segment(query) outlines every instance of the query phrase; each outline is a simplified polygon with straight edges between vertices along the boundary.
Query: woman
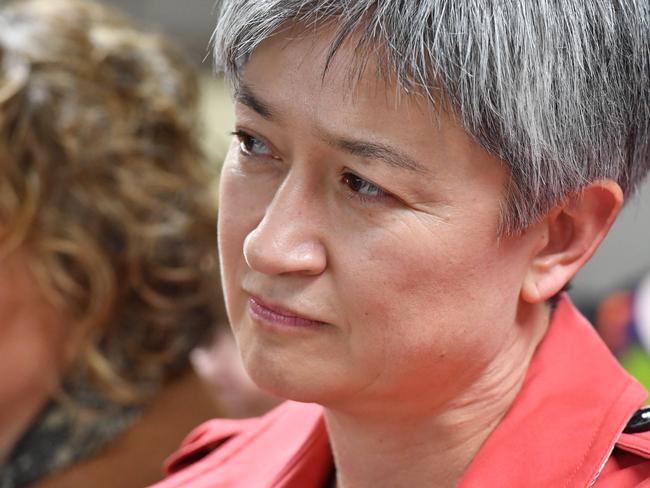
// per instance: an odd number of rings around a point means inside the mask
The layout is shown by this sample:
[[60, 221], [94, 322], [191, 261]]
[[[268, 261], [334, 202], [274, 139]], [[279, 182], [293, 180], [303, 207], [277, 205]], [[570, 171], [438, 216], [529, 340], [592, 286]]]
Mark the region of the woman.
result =
[[[206, 184], [212, 176], [200, 149], [196, 76], [183, 57], [163, 38], [134, 29], [125, 19], [100, 4], [78, 0], [26, 0], [0, 8], [0, 317], [0, 487], [18, 487], [40, 482], [45, 486], [141, 486], [159, 479], [162, 458], [191, 426], [215, 414], [211, 401], [189, 371], [188, 354], [192, 348], [208, 339], [214, 326], [223, 319], [217, 294], [218, 278], [213, 246], [216, 205]], [[190, 405], [178, 412], [178, 404]]]
[[160, 487], [347, 487], [464, 487], [635, 486], [650, 475], [648, 434], [621, 433], [645, 429], [643, 416], [633, 417], [647, 393], [623, 371], [562, 290], [602, 241], [627, 197], [648, 172], [650, 104], [648, 100], [649, 12], [647, 2], [623, 1], [615, 10], [610, 2], [460, 2], [226, 0], [215, 35], [216, 59], [233, 82], [236, 107], [235, 137], [223, 167], [220, 198], [219, 243], [227, 311], [248, 373], [262, 389], [292, 400], [266, 416], [237, 423], [213, 421], [197, 429], [167, 466], [171, 475]]

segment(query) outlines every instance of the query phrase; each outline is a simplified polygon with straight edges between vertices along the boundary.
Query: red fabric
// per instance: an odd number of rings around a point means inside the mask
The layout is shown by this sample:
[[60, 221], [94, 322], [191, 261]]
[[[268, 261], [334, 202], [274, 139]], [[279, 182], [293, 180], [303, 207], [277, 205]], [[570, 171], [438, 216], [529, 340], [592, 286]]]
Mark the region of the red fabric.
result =
[[622, 369], [590, 325], [565, 297], [559, 303], [548, 331], [533, 358], [523, 386], [514, 404], [495, 430], [488, 438], [464, 475], [460, 487], [465, 488], [481, 486], [521, 487], [586, 487], [597, 479], [595, 486], [633, 487], [639, 485], [633, 474], [628, 484], [626, 475], [620, 474], [619, 484], [611, 485], [607, 480], [611, 468], [597, 476], [629, 418], [643, 403], [646, 397], [645, 390]]
[[[548, 331], [533, 358], [520, 393], [511, 408], [483, 445], [459, 484], [460, 488], [491, 487], [509, 488], [568, 487], [624, 488], [650, 485], [650, 460], [650, 434], [620, 434], [629, 418], [644, 403], [646, 391], [621, 368], [589, 324], [574, 308], [567, 297], [562, 297]], [[154, 486], [158, 488], [249, 487], [322, 488], [333, 465], [332, 458], [320, 406], [287, 402], [262, 418], [239, 421], [212, 421], [195, 430], [167, 464], [169, 478]]]
[[224, 488], [228, 487], [247, 488], [262, 488], [271, 486], [281, 488], [297, 488], [320, 487], [325, 483], [332, 468], [333, 462], [322, 415], [322, 408], [318, 405], [286, 402], [263, 417], [241, 421], [227, 420], [214, 420], [206, 423], [194, 430], [184, 442], [180, 450], [166, 462], [166, 472], [173, 475], [155, 486], [159, 488], [185, 487], [198, 488]]

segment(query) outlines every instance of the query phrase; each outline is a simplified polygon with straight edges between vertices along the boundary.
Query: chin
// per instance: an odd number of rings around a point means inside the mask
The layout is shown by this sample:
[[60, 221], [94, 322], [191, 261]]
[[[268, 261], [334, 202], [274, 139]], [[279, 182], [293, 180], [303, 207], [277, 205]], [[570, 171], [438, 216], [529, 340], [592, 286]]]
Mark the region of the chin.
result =
[[258, 349], [254, 347], [242, 352], [245, 368], [252, 380], [261, 390], [281, 398], [300, 402], [326, 404], [339, 396], [343, 385], [339, 384], [337, 380], [346, 376], [333, 372], [331, 367], [319, 367], [319, 361], [313, 361], [310, 357], [293, 358], [289, 355], [283, 355], [265, 348]]

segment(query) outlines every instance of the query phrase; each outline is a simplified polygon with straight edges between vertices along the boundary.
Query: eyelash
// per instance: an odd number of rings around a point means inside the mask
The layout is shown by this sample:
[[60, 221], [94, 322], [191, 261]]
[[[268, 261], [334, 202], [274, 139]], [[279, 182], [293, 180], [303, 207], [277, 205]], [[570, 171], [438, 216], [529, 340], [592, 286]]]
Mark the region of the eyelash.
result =
[[[349, 171], [343, 171], [341, 175], [341, 182], [347, 187], [347, 196], [355, 199], [365, 204], [379, 203], [391, 196], [391, 195], [380, 187], [359, 176], [356, 174]], [[352, 181], [356, 179], [362, 184], [370, 186], [378, 193], [375, 195], [367, 195], [354, 190], [352, 187]]]
[[[340, 177], [341, 183], [347, 187], [346, 196], [356, 200], [364, 204], [369, 204], [378, 203], [390, 197], [392, 195], [377, 185], [354, 173], [349, 171], [342, 171]], [[240, 145], [239, 150], [241, 155], [248, 158], [268, 158], [279, 159], [272, 154], [269, 145], [266, 141], [243, 130], [237, 129], [229, 134], [238, 138]], [[246, 149], [243, 146], [254, 141], [260, 142], [265, 145], [269, 150], [270, 155], [259, 154]], [[363, 194], [352, 189], [352, 182], [371, 187], [377, 194], [372, 196]]]
[[260, 138], [240, 129], [238, 129], [230, 133], [238, 139], [240, 143], [239, 148], [241, 154], [247, 157], [270, 157], [277, 160], [277, 157], [271, 154], [267, 156], [262, 154], [258, 154], [251, 151], [243, 148], [246, 144], [252, 141], [256, 141], [262, 143], [269, 149], [269, 153], [272, 153], [267, 142]]

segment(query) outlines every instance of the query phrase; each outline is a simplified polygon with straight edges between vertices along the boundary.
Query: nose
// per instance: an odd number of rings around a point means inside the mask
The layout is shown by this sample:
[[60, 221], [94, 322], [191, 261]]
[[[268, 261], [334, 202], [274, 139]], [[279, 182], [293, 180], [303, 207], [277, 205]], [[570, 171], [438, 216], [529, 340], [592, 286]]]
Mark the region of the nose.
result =
[[243, 250], [245, 261], [252, 270], [268, 275], [296, 274], [309, 275], [320, 275], [327, 267], [327, 255], [321, 232], [320, 224], [323, 220], [323, 210], [317, 199], [316, 195], [298, 186], [291, 186], [290, 180], [286, 180], [276, 192], [261, 221], [245, 238]]

